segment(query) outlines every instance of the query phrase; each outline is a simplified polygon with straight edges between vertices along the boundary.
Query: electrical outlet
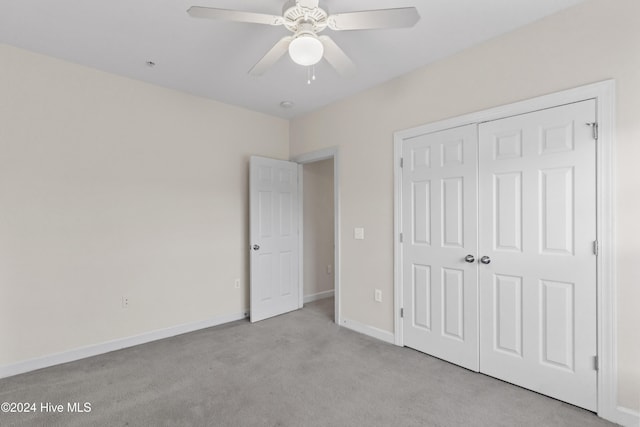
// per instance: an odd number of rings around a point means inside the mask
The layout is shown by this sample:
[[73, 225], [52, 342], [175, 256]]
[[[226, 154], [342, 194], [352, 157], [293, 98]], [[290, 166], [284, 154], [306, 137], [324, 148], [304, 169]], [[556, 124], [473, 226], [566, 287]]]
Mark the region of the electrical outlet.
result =
[[234, 285], [236, 289], [239, 289], [240, 287], [240, 279], [235, 279], [235, 283]]
[[332, 274], [333, 270], [332, 265], [327, 265], [326, 270], [327, 274], [330, 275]]
[[129, 298], [126, 296], [122, 296], [122, 308], [128, 308], [129, 306]]
[[362, 227], [357, 227], [355, 228], [354, 229], [354, 239], [359, 240], [364, 240], [364, 228]]
[[375, 289], [374, 294], [374, 300], [377, 302], [382, 302], [382, 291], [378, 289]]

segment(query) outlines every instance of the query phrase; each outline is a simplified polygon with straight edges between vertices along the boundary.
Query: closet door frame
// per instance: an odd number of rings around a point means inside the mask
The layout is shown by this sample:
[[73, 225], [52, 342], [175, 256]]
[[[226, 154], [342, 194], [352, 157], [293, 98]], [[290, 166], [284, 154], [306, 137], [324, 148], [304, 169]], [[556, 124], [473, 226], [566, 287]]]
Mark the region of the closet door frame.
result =
[[402, 275], [403, 256], [400, 242], [402, 230], [402, 150], [404, 141], [415, 136], [470, 124], [476, 124], [595, 98], [597, 125], [594, 129], [597, 134], [596, 194], [597, 238], [598, 243], [597, 270], [597, 309], [598, 371], [597, 376], [598, 416], [615, 421], [619, 416], [617, 405], [617, 332], [616, 323], [617, 315], [615, 255], [615, 184], [614, 180], [615, 138], [615, 80], [607, 80], [600, 82], [452, 118], [400, 131], [394, 133], [394, 339], [396, 345], [403, 346], [402, 305], [403, 298]]

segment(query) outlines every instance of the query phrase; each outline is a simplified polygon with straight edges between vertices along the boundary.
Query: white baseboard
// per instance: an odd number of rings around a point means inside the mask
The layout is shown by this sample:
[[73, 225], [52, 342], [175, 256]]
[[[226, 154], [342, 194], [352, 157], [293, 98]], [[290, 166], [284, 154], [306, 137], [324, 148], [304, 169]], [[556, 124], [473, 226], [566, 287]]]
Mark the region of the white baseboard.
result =
[[221, 316], [197, 322], [179, 325], [134, 336], [83, 347], [64, 352], [27, 360], [10, 365], [0, 366], [0, 378], [4, 378], [52, 366], [70, 362], [126, 348], [207, 328], [234, 321], [243, 319], [247, 317], [247, 310], [245, 312]]
[[606, 419], [613, 422], [625, 427], [640, 427], [640, 412], [636, 411], [626, 408], [618, 406], [615, 411], [611, 414], [607, 414]]
[[345, 327], [352, 330], [369, 336], [394, 345], [394, 334], [390, 332], [377, 328], [352, 320], [343, 317], [341, 326]]
[[308, 303], [318, 300], [326, 298], [329, 298], [334, 296], [334, 290], [332, 289], [333, 290], [324, 291], [313, 294], [307, 295], [305, 295], [303, 299], [305, 304]]

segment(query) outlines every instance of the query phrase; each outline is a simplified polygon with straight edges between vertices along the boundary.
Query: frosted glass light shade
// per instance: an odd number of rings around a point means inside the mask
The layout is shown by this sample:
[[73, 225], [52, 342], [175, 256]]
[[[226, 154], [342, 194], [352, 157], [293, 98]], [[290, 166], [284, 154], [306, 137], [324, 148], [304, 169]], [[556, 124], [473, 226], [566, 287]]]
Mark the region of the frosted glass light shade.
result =
[[289, 43], [289, 54], [292, 60], [299, 65], [308, 66], [318, 63], [323, 58], [324, 48], [322, 43], [316, 36], [309, 34], [302, 34]]

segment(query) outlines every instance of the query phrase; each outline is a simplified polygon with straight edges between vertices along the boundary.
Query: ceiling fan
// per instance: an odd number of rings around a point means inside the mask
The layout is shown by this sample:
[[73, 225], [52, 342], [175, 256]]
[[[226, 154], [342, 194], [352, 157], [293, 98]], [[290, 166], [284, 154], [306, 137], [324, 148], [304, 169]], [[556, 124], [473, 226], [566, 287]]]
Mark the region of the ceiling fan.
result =
[[294, 34], [282, 38], [249, 70], [249, 74], [256, 76], [261, 75], [287, 52], [295, 63], [305, 66], [311, 66], [317, 63], [323, 58], [343, 76], [355, 74], [355, 65], [339, 46], [328, 36], [318, 34], [327, 28], [336, 31], [411, 27], [417, 23], [420, 17], [415, 7], [409, 7], [351, 12], [329, 15], [326, 10], [319, 7], [319, 0], [289, 0], [284, 4], [282, 16], [197, 6], [190, 7], [187, 12], [193, 18], [220, 19], [230, 21], [278, 26], [282, 25]]

